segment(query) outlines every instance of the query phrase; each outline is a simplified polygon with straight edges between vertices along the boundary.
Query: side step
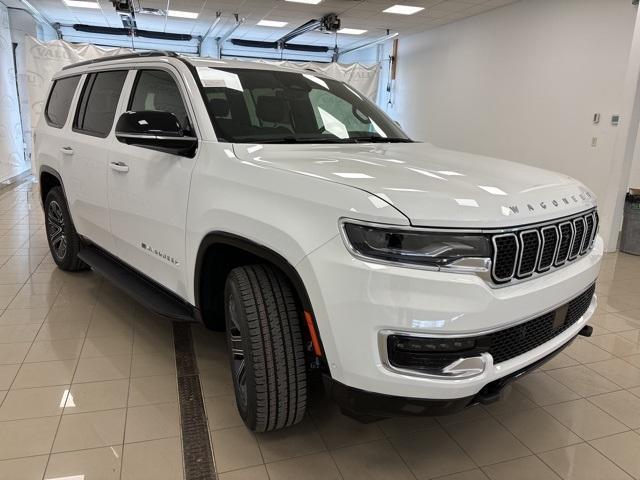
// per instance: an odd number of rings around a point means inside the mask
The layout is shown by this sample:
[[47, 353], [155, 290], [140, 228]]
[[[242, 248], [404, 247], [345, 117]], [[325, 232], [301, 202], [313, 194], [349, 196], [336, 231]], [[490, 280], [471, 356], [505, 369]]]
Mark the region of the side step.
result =
[[194, 307], [186, 303], [151, 280], [142, 275], [109, 254], [94, 246], [89, 245], [82, 248], [78, 255], [80, 259], [147, 308], [160, 315], [174, 319], [189, 321], [193, 321], [195, 317]]

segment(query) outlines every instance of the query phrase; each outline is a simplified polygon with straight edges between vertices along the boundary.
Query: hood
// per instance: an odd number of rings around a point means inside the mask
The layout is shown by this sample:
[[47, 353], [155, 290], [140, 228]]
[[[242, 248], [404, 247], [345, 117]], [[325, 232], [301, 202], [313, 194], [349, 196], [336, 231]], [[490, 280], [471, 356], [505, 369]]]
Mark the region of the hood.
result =
[[595, 196], [584, 185], [568, 176], [513, 162], [439, 148], [427, 143], [392, 143], [388, 144], [272, 144], [263, 145], [235, 144], [234, 150], [239, 159], [357, 188], [380, 197], [403, 213], [414, 226], [481, 228], [507, 227], [554, 219], [580, 212], [596, 205]]

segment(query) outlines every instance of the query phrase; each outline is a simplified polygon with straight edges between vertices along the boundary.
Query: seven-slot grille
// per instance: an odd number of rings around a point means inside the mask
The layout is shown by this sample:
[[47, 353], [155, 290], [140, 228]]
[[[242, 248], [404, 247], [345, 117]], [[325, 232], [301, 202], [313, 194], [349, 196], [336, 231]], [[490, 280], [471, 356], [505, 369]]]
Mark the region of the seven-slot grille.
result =
[[586, 253], [592, 248], [596, 235], [598, 223], [598, 213], [594, 210], [587, 213], [540, 226], [523, 229], [517, 232], [513, 232], [497, 234], [492, 237], [493, 251], [493, 258], [492, 277], [494, 282], [504, 284], [514, 279], [521, 279], [559, 267], [578, 258]]

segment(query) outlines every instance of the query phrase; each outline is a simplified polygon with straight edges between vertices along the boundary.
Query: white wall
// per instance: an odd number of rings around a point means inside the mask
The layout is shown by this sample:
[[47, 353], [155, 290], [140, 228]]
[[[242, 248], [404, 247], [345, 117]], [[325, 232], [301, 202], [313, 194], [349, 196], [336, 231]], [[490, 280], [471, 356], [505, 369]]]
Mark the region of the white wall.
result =
[[[629, 0], [522, 0], [510, 5], [400, 40], [395, 104], [389, 111], [413, 137], [444, 147], [518, 161], [566, 173], [579, 179], [595, 191], [602, 205], [614, 202], [619, 188], [612, 189], [609, 176], [616, 137], [620, 129], [609, 125], [610, 114], [623, 112], [622, 92], [637, 9]], [[607, 239], [614, 218], [603, 218], [602, 229]], [[600, 112], [602, 118], [599, 126], [592, 125], [593, 112]], [[597, 147], [591, 147], [592, 136], [598, 138]]]

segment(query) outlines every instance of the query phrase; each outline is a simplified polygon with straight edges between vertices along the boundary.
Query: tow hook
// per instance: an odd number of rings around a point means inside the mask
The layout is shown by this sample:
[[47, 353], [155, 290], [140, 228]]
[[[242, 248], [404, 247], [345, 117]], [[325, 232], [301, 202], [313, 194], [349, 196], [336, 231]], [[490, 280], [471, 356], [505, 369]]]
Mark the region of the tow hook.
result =
[[593, 327], [588, 325], [586, 325], [580, 330], [579, 335], [582, 336], [587, 337], [591, 337], [593, 332]]

